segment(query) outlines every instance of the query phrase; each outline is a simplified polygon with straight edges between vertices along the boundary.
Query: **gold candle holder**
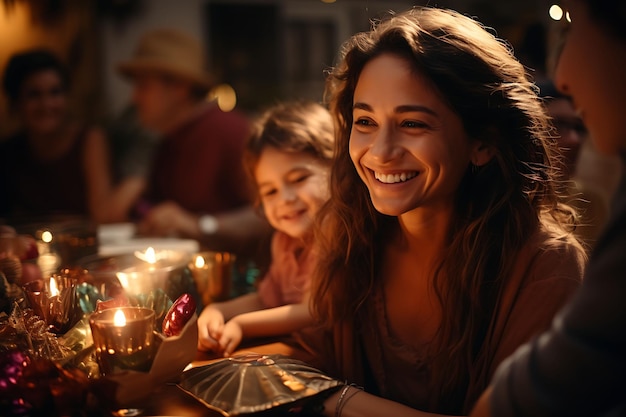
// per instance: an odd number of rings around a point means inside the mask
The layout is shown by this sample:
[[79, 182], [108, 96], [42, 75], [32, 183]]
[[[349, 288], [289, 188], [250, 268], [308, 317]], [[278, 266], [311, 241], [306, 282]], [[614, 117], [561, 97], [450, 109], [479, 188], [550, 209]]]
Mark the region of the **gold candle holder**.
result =
[[82, 318], [83, 314], [76, 291], [77, 283], [76, 279], [63, 274], [54, 274], [47, 279], [32, 281], [24, 284], [23, 288], [31, 307], [38, 316], [48, 325], [51, 332], [57, 334], [62, 334], [66, 332], [78, 322]]
[[141, 307], [120, 307], [93, 312], [89, 319], [93, 338], [97, 362], [102, 375], [107, 375], [126, 370], [133, 370], [143, 372], [149, 372], [154, 356], [154, 337], [155, 313], [152, 309]]
[[232, 286], [232, 281], [234, 266], [236, 258], [234, 254], [227, 252], [217, 252], [208, 251], [195, 254], [188, 266], [192, 274], [196, 287], [198, 293], [202, 299], [203, 306], [207, 306], [214, 301], [222, 301], [230, 298]]

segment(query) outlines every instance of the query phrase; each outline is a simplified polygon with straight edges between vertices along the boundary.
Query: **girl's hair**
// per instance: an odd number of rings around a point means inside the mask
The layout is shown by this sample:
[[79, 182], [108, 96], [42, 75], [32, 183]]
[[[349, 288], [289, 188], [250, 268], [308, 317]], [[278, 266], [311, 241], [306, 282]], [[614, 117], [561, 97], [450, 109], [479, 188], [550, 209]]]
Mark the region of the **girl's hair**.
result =
[[68, 90], [69, 76], [65, 67], [53, 53], [44, 49], [35, 49], [15, 54], [11, 57], [4, 72], [3, 81], [3, 87], [11, 103], [14, 104], [18, 101], [23, 85], [27, 78], [36, 73], [49, 70], [55, 71], [59, 75], [64, 90]]
[[248, 140], [244, 154], [244, 164], [254, 185], [254, 172], [264, 148], [272, 147], [285, 152], [300, 153], [307, 153], [320, 160], [330, 164], [333, 156], [334, 139], [333, 124], [332, 118], [328, 110], [320, 104], [309, 101], [295, 101], [276, 104], [265, 111], [255, 122], [252, 127], [252, 132]]
[[482, 141], [495, 150], [495, 156], [483, 167], [469, 167], [458, 190], [445, 253], [436, 273], [434, 285], [442, 307], [442, 324], [431, 346], [434, 355], [439, 397], [432, 400], [442, 405], [449, 398], [451, 410], [458, 406], [452, 399], [463, 398], [464, 392], [452, 391], [467, 384], [469, 372], [478, 363], [481, 345], [495, 307], [496, 300], [509, 275], [517, 253], [534, 231], [541, 227], [551, 230], [555, 239], [576, 240], [572, 235], [574, 216], [573, 209], [560, 203], [553, 181], [555, 177], [553, 158], [556, 153], [556, 145], [549, 135], [549, 122], [539, 98], [523, 67], [513, 56], [510, 48], [475, 21], [456, 12], [430, 8], [415, 8], [377, 23], [370, 32], [356, 34], [343, 45], [341, 62], [330, 71], [326, 87], [326, 97], [335, 120], [337, 132], [335, 157], [331, 172], [331, 197], [320, 213], [317, 238], [322, 250], [312, 289], [312, 304], [316, 317], [329, 326], [340, 320], [352, 321], [353, 326], [368, 325], [366, 302], [376, 288], [381, 288], [384, 278], [379, 273], [382, 255], [392, 233], [399, 228], [397, 218], [379, 214], [372, 205], [367, 188], [360, 179], [350, 158], [348, 149], [353, 118], [353, 96], [360, 73], [367, 62], [384, 53], [392, 53], [406, 60], [415, 72], [424, 75], [461, 119], [470, 138]]

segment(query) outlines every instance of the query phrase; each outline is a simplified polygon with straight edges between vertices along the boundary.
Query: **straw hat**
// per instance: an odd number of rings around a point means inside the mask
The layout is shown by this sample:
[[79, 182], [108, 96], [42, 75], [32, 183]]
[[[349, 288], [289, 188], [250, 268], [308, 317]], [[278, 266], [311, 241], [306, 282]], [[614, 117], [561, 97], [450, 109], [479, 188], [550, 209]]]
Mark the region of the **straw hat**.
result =
[[201, 87], [208, 88], [212, 86], [212, 78], [205, 69], [205, 56], [203, 48], [200, 42], [190, 35], [171, 29], [159, 29], [144, 34], [138, 44], [131, 59], [118, 65], [119, 72], [126, 76], [131, 77], [146, 71], [156, 71], [188, 80]]

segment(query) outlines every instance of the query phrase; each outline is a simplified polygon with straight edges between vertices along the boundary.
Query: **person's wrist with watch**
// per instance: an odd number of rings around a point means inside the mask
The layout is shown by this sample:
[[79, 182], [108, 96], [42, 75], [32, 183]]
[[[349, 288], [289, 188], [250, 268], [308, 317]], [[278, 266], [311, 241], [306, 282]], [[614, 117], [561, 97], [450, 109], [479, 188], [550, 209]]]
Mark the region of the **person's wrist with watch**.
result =
[[205, 214], [200, 216], [198, 220], [198, 224], [201, 235], [211, 235], [216, 234], [219, 228], [219, 223], [216, 217], [209, 214]]

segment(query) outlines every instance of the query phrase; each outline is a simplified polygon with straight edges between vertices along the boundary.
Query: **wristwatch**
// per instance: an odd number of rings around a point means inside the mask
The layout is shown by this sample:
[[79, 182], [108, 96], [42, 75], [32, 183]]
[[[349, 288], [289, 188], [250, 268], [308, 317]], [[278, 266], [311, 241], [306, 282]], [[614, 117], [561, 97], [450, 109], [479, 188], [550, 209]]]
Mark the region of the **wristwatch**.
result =
[[219, 225], [217, 218], [209, 214], [200, 216], [199, 221], [199, 227], [202, 233], [206, 235], [211, 235], [216, 233], [218, 229]]

